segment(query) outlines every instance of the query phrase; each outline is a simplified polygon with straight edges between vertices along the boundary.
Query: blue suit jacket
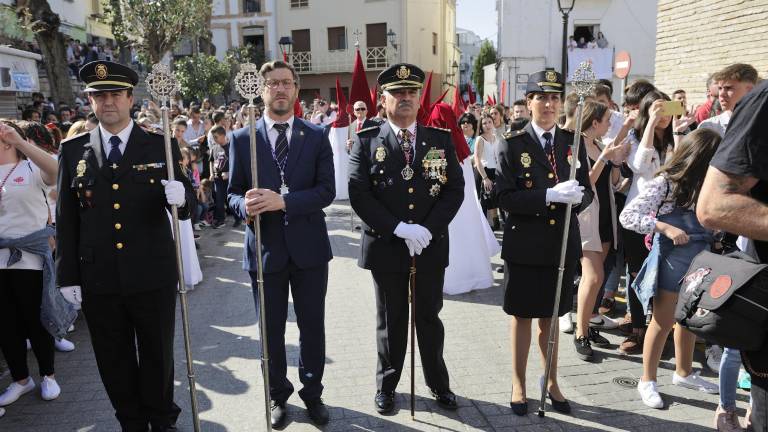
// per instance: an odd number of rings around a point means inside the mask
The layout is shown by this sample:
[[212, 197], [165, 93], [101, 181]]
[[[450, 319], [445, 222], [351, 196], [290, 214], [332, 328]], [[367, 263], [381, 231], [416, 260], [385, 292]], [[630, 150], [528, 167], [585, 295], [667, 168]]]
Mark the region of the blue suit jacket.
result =
[[[332, 203], [335, 196], [335, 179], [332, 149], [321, 128], [315, 126], [299, 118], [294, 118], [285, 171], [285, 180], [290, 192], [284, 196], [286, 210], [262, 213], [261, 221], [263, 269], [266, 274], [283, 271], [290, 261], [302, 269], [315, 267], [329, 261], [332, 255], [323, 209]], [[230, 150], [230, 177], [228, 191], [228, 201], [231, 208], [242, 218], [246, 219], [245, 192], [252, 188], [250, 161], [250, 142], [248, 127], [235, 131]], [[265, 123], [263, 118], [256, 123], [259, 188], [267, 188], [279, 192], [281, 184], [280, 174], [273, 157]], [[254, 229], [249, 225], [246, 232], [243, 268], [248, 271], [257, 271]]]

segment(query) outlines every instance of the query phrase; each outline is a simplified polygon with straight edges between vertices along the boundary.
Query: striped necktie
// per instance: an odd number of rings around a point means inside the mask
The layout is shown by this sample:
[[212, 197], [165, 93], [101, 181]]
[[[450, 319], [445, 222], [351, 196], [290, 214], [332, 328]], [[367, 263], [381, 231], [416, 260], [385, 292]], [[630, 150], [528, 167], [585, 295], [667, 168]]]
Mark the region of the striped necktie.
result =
[[288, 148], [288, 141], [286, 132], [289, 126], [287, 123], [275, 123], [273, 127], [278, 131], [278, 136], [275, 145], [275, 158], [278, 165], [281, 170], [284, 170], [287, 158]]

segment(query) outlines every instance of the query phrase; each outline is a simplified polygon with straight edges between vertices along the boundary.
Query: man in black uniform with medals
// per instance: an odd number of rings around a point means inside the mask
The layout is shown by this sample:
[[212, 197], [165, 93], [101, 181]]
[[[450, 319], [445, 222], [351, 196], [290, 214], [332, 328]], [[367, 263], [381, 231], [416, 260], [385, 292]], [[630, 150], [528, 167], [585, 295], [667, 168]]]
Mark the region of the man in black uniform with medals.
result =
[[[515, 414], [523, 415], [527, 413], [525, 390], [525, 373], [531, 338], [531, 318], [538, 318], [538, 342], [542, 357], [545, 363], [550, 322], [553, 311], [564, 223], [570, 224], [566, 259], [559, 310], [559, 316], [571, 310], [574, 273], [582, 251], [576, 211], [586, 208], [593, 198], [588, 176], [588, 166], [585, 149], [581, 146], [578, 156], [572, 155], [573, 132], [561, 129], [555, 123], [561, 107], [564, 82], [561, 75], [553, 70], [546, 70], [531, 75], [526, 89], [527, 103], [533, 118], [523, 129], [507, 133], [498, 150], [498, 165], [496, 171], [496, 189], [500, 208], [508, 212], [503, 241], [502, 256], [505, 262], [505, 286], [504, 311], [511, 316], [510, 333], [512, 347], [513, 387], [511, 406]], [[556, 347], [547, 389], [554, 410], [569, 413], [570, 406], [561, 393], [556, 379], [557, 351]], [[566, 203], [574, 206], [570, 221], [565, 221]], [[572, 163], [577, 163], [576, 180], [568, 180]]]
[[[89, 329], [100, 375], [123, 431], [172, 431], [180, 410], [173, 401], [174, 377], [173, 345], [178, 277], [174, 242], [167, 207], [178, 204], [180, 218], [189, 218], [184, 194], [193, 192], [178, 163], [174, 163], [177, 181], [168, 182], [163, 136], [145, 131], [133, 122], [129, 113], [133, 102], [132, 90], [139, 80], [137, 74], [127, 66], [107, 61], [96, 61], [84, 65], [79, 74], [99, 123], [97, 128], [62, 143], [59, 164], [57, 215], [57, 245], [56, 268], [57, 284], [70, 301], [82, 300], [82, 307]], [[174, 140], [173, 147], [174, 160], [180, 160], [180, 153]]]
[[442, 307], [442, 292], [445, 269], [448, 264], [448, 226], [462, 204], [464, 182], [449, 131], [416, 124], [420, 92], [424, 78], [423, 70], [411, 64], [397, 64], [383, 71], [377, 79], [383, 93], [381, 100], [386, 110], [388, 120], [380, 125], [363, 129], [355, 136], [350, 158], [349, 196], [352, 207], [363, 221], [360, 266], [372, 271], [377, 301], [377, 348], [378, 352], [376, 408], [381, 414], [394, 410], [394, 393], [402, 371], [407, 346], [409, 313], [409, 272], [412, 256], [416, 256], [416, 332], [426, 382], [439, 405], [447, 409], [457, 409], [456, 397], [450, 390], [448, 372], [443, 358], [444, 328], [438, 315]]

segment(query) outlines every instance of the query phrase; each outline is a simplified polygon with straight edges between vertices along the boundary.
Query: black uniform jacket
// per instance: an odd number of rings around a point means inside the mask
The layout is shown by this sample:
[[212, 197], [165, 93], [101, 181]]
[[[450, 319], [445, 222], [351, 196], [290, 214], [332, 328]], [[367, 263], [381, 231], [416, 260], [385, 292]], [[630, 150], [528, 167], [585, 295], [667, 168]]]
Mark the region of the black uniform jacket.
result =
[[[174, 240], [166, 211], [168, 207], [161, 179], [168, 179], [163, 135], [146, 132], [134, 123], [126, 148], [118, 167], [113, 170], [106, 160], [98, 127], [87, 133], [71, 138], [61, 144], [58, 180], [56, 273], [58, 286], [80, 285], [85, 294], [130, 294], [150, 291], [173, 285], [178, 279]], [[176, 179], [184, 184], [188, 195], [192, 187], [177, 161], [174, 166]], [[179, 209], [179, 218], [188, 219], [189, 212], [186, 204]], [[180, 161], [180, 153], [177, 144], [172, 140], [173, 158]]]
[[[546, 204], [546, 190], [560, 182], [567, 181], [570, 173], [571, 148], [575, 133], [557, 127], [555, 131], [554, 148], [557, 170], [557, 179], [541, 144], [530, 122], [525, 128], [505, 135], [506, 139], [500, 143], [496, 173], [496, 191], [500, 207], [508, 212], [508, 219], [505, 226], [502, 248], [502, 258], [512, 263], [525, 265], [550, 266], [559, 264], [566, 208], [566, 204], [556, 203]], [[581, 257], [581, 242], [577, 214], [579, 210], [587, 207], [593, 199], [593, 193], [589, 181], [586, 151], [582, 143], [579, 152], [576, 179], [585, 190], [581, 204], [573, 207], [570, 222], [566, 262], [571, 263]]]
[[[349, 194], [351, 205], [363, 222], [359, 265], [364, 268], [384, 272], [408, 272], [411, 260], [404, 240], [394, 235], [394, 230], [400, 222], [420, 224], [431, 231], [432, 240], [417, 259], [420, 265], [444, 269], [448, 264], [449, 249], [448, 226], [463, 201], [464, 181], [450, 133], [446, 130], [418, 125], [414, 143], [416, 152], [412, 167], [414, 174], [411, 180], [405, 180], [401, 172], [405, 166], [405, 156], [388, 122], [362, 130], [354, 136], [354, 144], [350, 155], [349, 176]], [[441, 157], [445, 162], [443, 183], [438, 176], [430, 176], [424, 160]]]

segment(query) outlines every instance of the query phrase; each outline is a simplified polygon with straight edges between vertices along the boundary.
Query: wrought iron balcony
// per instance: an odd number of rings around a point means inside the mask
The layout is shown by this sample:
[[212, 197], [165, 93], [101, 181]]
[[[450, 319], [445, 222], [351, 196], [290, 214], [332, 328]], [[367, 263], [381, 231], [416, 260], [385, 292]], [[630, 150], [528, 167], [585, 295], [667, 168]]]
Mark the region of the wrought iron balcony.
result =
[[[308, 51], [291, 53], [291, 61], [298, 73], [303, 74], [334, 73], [347, 73], [352, 72], [354, 64], [355, 54], [355, 49], [348, 49], [346, 50], [332, 50], [325, 52], [316, 52]], [[366, 70], [382, 70], [386, 68], [394, 61], [395, 51], [389, 47], [369, 47], [360, 51]]]

